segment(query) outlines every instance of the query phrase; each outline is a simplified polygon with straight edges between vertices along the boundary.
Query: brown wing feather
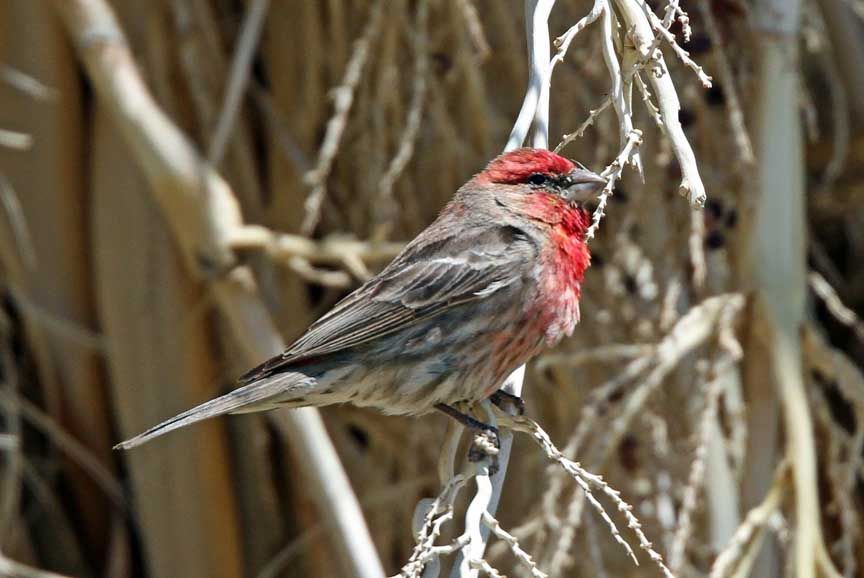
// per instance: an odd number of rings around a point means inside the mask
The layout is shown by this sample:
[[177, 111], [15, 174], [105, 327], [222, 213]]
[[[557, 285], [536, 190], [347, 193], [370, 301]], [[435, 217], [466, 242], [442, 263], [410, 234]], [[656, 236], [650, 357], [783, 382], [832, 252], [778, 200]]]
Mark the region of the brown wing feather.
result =
[[526, 235], [516, 228], [507, 226], [491, 226], [430, 243], [416, 242], [411, 244], [384, 270], [337, 304], [332, 310], [317, 321], [284, 353], [267, 361], [241, 377], [241, 383], [249, 383], [285, 369], [294, 364], [370, 342], [406, 328], [419, 321], [440, 314], [457, 305], [485, 298], [499, 289], [522, 279], [523, 273], [536, 256], [536, 248]]

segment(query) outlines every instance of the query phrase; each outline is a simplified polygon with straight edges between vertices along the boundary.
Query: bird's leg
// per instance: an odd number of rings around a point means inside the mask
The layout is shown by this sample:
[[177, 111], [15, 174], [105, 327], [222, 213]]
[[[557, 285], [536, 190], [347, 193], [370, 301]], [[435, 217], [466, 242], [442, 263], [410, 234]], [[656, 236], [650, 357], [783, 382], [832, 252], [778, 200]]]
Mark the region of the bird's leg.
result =
[[467, 428], [477, 431], [484, 431], [496, 434], [497, 436], [498, 431], [495, 427], [485, 423], [450, 406], [442, 403], [440, 403], [433, 406], [438, 410], [454, 419]]
[[510, 409], [514, 409], [516, 414], [520, 416], [524, 415], [526, 407], [525, 401], [520, 397], [512, 394], [502, 389], [499, 389], [489, 397], [489, 401], [502, 410], [506, 412]]
[[467, 428], [474, 431], [475, 438], [468, 454], [469, 461], [478, 462], [487, 457], [491, 457], [490, 473], [494, 475], [498, 469], [497, 455], [500, 447], [500, 442], [498, 429], [458, 410], [446, 404], [441, 403], [434, 405], [436, 409], [454, 419]]

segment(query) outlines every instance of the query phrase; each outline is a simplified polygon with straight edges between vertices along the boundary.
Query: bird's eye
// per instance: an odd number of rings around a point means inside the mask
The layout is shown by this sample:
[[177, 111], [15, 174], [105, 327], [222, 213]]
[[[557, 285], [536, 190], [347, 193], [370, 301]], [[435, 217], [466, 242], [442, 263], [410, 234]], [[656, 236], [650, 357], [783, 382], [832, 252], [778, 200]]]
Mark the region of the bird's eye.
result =
[[545, 185], [549, 180], [549, 178], [546, 174], [536, 173], [531, 175], [527, 178], [527, 182], [532, 185]]

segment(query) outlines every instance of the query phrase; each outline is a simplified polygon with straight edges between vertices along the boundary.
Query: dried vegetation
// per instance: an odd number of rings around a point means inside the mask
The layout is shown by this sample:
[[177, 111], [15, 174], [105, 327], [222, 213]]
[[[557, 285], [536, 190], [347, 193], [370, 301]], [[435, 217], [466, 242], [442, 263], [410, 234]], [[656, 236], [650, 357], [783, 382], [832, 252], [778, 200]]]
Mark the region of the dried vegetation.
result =
[[[75, 9], [104, 0], [34, 0], [0, 2], [0, 420], [0, 575], [41, 577], [37, 567], [73, 576], [333, 577], [347, 572], [334, 554], [333, 518], [324, 516], [304, 461], [291, 453], [299, 423], [247, 415], [202, 425], [128, 454], [111, 453], [112, 444], [226, 387], [251, 361], [292, 338], [429, 222], [458, 185], [504, 147], [523, 98], [527, 73], [522, 3], [515, 0], [284, 0], [110, 1], [154, 101], [180, 130], [178, 149], [162, 150], [141, 131], [116, 123], [118, 103], [103, 98], [109, 84], [99, 85], [87, 50], [121, 68], [110, 29], [84, 30]], [[633, 90], [632, 125], [642, 130], [638, 170], [625, 170], [592, 242], [595, 261], [586, 281], [581, 323], [572, 339], [529, 366], [524, 393], [531, 417], [543, 424], [547, 438], [522, 421], [542, 450], [518, 436], [497, 520], [479, 515], [494, 537], [477, 570], [514, 576], [650, 576], [662, 571], [637, 549], [638, 568], [606, 530], [611, 522], [633, 546], [650, 539], [673, 575], [682, 577], [860, 576], [864, 565], [864, 321], [864, 70], [853, 56], [864, 54], [861, 0], [804, 3], [799, 29], [775, 30], [748, 4], [734, 0], [688, 1], [686, 22], [672, 3], [654, 6], [660, 26], [677, 36], [680, 48], [661, 43], [682, 108], [675, 118], [692, 146], [709, 201], [704, 211], [691, 211], [678, 192], [695, 193], [651, 102], [658, 82], [635, 33], [604, 44], [602, 8], [611, 4], [558, 0], [549, 23], [554, 39], [589, 14], [599, 21], [579, 32], [554, 70], [549, 113], [551, 149], [570, 133], [562, 152], [599, 171], [613, 161], [630, 135], [621, 121], [627, 87], [610, 86], [609, 50], [626, 66], [647, 65]], [[322, 411], [386, 572], [415, 572], [416, 537], [448, 540], [450, 487], [443, 494], [434, 468], [447, 435], [445, 418], [398, 419], [346, 407]], [[779, 155], [787, 164], [771, 164], [777, 140], [797, 141], [774, 130], [765, 102], [772, 41], [783, 37], [802, 52], [786, 62], [800, 93], [784, 122], [803, 131], [803, 149]], [[207, 207], [229, 224], [216, 231], [190, 217], [200, 205], [190, 182], [238, 205]], [[183, 163], [189, 150], [210, 167], [184, 181], [161, 180], [158, 163]], [[771, 201], [768, 185], [777, 171], [800, 176]], [[606, 506], [608, 521], [586, 506], [586, 499]]]

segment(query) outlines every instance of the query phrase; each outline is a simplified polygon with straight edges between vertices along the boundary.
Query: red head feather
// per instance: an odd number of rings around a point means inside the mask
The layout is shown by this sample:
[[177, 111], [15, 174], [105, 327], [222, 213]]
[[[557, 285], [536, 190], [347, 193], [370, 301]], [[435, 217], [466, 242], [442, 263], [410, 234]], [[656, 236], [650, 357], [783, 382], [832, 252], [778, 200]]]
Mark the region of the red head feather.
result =
[[492, 160], [483, 171], [475, 177], [476, 181], [484, 183], [513, 184], [524, 182], [533, 174], [563, 175], [572, 171], [576, 166], [573, 162], [553, 152], [543, 149], [521, 148], [503, 154]]

